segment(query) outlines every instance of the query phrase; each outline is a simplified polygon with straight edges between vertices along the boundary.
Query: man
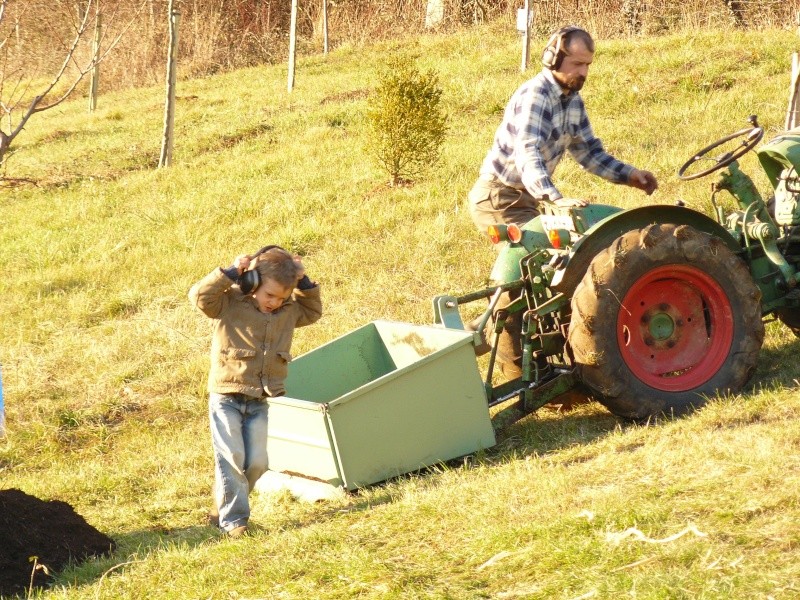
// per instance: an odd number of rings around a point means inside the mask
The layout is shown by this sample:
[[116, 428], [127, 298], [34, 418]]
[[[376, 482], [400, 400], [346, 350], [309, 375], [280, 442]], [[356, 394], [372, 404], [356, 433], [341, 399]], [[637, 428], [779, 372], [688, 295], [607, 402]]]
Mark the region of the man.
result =
[[552, 174], [566, 150], [587, 170], [612, 182], [625, 184], [643, 190], [649, 195], [658, 187], [655, 175], [617, 160], [605, 151], [600, 140], [594, 136], [580, 93], [593, 60], [595, 46], [591, 35], [579, 27], [567, 26], [554, 33], [548, 42], [542, 56], [543, 70], [516, 91], [507, 105], [502, 123], [497, 130], [494, 142], [480, 169], [480, 176], [469, 195], [470, 215], [481, 232], [485, 233], [488, 225], [499, 223], [523, 225], [539, 214], [539, 200], [550, 200], [561, 206], [584, 204], [578, 201], [564, 199], [552, 181]]
[[[469, 210], [474, 223], [482, 233], [487, 234], [487, 226], [498, 223], [524, 225], [539, 214], [539, 201], [551, 201], [560, 206], [585, 205], [584, 201], [565, 199], [550, 179], [566, 150], [585, 169], [612, 182], [626, 184], [652, 194], [658, 186], [655, 175], [617, 160], [605, 151], [600, 140], [594, 136], [580, 92], [586, 80], [596, 47], [591, 35], [580, 27], [568, 26], [556, 31], [548, 41], [542, 56], [543, 70], [514, 93], [505, 110], [503, 121], [496, 132], [494, 142], [481, 167], [479, 177], [469, 195]], [[497, 357], [500, 368], [509, 380], [521, 376], [521, 312], [510, 315], [499, 338]], [[497, 310], [507, 307], [518, 295], [505, 292], [496, 305]], [[491, 332], [495, 325], [490, 321], [487, 326]], [[478, 352], [486, 352], [489, 346], [485, 345]], [[467, 327], [473, 330], [476, 325], [474, 321]]]

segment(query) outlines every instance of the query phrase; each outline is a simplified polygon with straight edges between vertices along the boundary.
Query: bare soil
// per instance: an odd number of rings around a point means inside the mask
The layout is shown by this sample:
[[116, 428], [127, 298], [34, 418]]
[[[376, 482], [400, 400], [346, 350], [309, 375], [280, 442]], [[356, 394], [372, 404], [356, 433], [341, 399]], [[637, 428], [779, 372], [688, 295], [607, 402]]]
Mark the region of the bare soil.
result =
[[33, 571], [35, 562], [30, 557], [36, 557], [36, 564], [45, 565], [52, 576], [69, 563], [78, 563], [90, 557], [105, 554], [114, 549], [116, 542], [87, 523], [69, 504], [59, 501], [44, 501], [16, 489], [0, 490], [0, 596], [25, 595], [31, 583], [31, 576], [33, 572], [33, 587], [45, 587], [52, 581], [42, 568]]

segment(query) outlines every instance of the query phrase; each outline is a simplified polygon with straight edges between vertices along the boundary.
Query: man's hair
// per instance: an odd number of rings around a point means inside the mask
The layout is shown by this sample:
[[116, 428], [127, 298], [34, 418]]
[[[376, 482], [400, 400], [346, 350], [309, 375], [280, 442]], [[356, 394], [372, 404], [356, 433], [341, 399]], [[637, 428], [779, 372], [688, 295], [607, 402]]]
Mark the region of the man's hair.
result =
[[300, 272], [300, 268], [294, 260], [294, 256], [284, 249], [275, 247], [268, 250], [258, 255], [256, 267], [262, 282], [268, 279], [271, 279], [287, 289], [294, 289], [298, 281]]
[[584, 29], [577, 28], [566, 33], [563, 38], [562, 47], [565, 54], [569, 54], [569, 48], [574, 40], [582, 40], [589, 51], [593, 53], [595, 52], [595, 44], [591, 35]]

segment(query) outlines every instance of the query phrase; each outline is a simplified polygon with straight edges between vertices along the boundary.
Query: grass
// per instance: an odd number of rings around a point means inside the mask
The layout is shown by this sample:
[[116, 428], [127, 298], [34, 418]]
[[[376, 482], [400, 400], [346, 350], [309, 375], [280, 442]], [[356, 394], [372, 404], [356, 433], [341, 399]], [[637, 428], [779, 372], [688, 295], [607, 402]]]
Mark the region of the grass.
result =
[[[114, 555], [65, 570], [42, 598], [752, 598], [797, 598], [800, 448], [798, 340], [778, 323], [770, 323], [757, 374], [743, 394], [716, 400], [687, 419], [643, 426], [622, 423], [593, 403], [565, 415], [543, 409], [502, 433], [499, 445], [464, 464], [452, 464], [377, 485], [338, 500], [310, 505], [279, 494], [254, 497], [255, 535], [239, 541], [224, 540], [203, 524], [213, 474], [205, 418], [209, 323], [190, 309], [186, 294], [191, 284], [213, 268], [270, 242], [303, 252], [309, 274], [322, 283], [326, 312], [319, 324], [298, 331], [294, 349], [298, 355], [379, 317], [424, 324], [431, 321], [430, 298], [439, 293], [470, 291], [484, 285], [494, 252], [476, 233], [465, 210], [465, 199], [509, 95], [526, 76], [518, 72], [519, 47], [515, 32], [491, 24], [446, 36], [425, 36], [376, 45], [365, 53], [348, 48], [299, 60], [295, 90], [287, 95], [285, 66], [261, 67], [179, 83], [174, 167], [157, 171], [164, 91], [157, 87], [101, 96], [98, 110], [88, 115], [82, 98], [36, 116], [20, 138], [6, 175], [35, 182], [0, 188], [1, 349], [8, 433], [0, 443], [0, 483], [46, 499], [62, 499], [119, 544]], [[707, 181], [680, 183], [674, 173], [694, 152], [724, 134], [746, 126], [746, 115], [757, 113], [769, 137], [782, 128], [795, 36], [785, 30], [757, 32], [703, 31], [632, 40], [601, 41], [584, 95], [596, 132], [614, 154], [659, 176], [658, 204], [680, 200], [709, 213]], [[407, 53], [439, 73], [451, 127], [440, 164], [412, 187], [389, 188], [364, 144], [366, 99], [388, 54]], [[565, 195], [626, 207], [648, 202], [641, 193], [593, 178], [566, 158], [556, 174]], [[767, 185], [752, 152], [740, 161], [763, 191]]]

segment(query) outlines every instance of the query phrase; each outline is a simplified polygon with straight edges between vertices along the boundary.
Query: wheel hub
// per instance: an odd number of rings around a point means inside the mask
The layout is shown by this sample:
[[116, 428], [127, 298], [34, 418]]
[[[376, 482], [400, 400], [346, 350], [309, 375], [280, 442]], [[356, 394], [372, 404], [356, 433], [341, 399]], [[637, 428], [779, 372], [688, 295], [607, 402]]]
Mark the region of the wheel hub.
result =
[[619, 346], [625, 363], [638, 378], [654, 388], [667, 391], [687, 391], [705, 383], [718, 371], [724, 361], [733, 338], [733, 315], [729, 300], [715, 279], [700, 269], [685, 265], [666, 265], [650, 271], [634, 283], [625, 295], [618, 315], [618, 336]]
[[675, 321], [669, 313], [669, 306], [665, 306], [657, 309], [648, 311], [643, 315], [642, 320], [643, 324], [646, 328], [644, 335], [645, 344], [649, 346], [664, 343], [669, 344], [672, 337], [676, 334]]

